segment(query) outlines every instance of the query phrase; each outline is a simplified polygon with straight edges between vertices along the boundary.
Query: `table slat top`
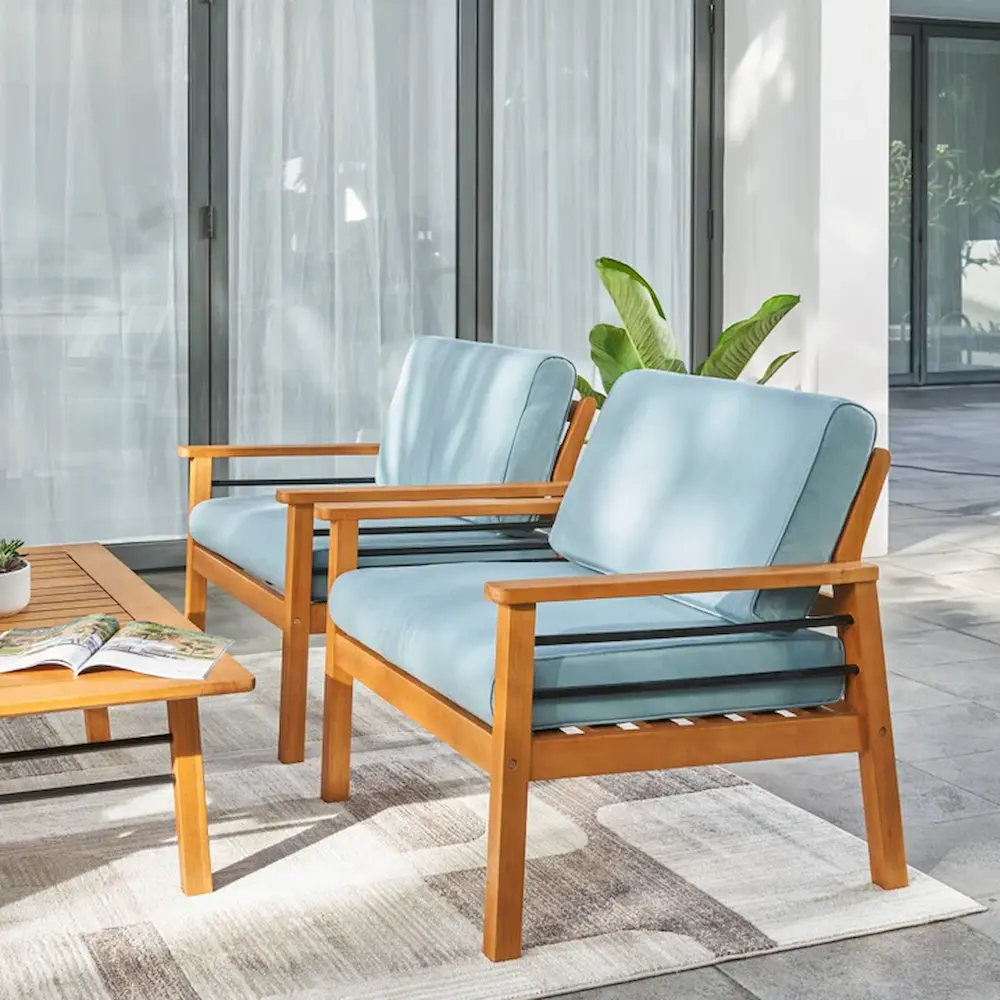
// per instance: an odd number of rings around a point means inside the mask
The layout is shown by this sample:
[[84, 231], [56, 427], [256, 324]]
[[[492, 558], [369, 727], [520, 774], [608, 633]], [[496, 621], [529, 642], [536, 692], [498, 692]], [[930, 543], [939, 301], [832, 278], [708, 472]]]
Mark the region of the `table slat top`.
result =
[[[31, 564], [32, 600], [20, 614], [0, 619], [0, 629], [57, 625], [88, 614], [107, 613], [122, 621], [147, 620], [186, 629], [195, 628], [179, 611], [100, 544], [29, 548], [24, 553]], [[253, 690], [254, 677], [228, 654], [217, 663], [207, 678], [199, 681], [180, 681], [155, 678], [120, 670], [97, 670], [75, 677], [64, 667], [43, 667], [0, 675], [0, 717], [155, 701], [178, 700]]]

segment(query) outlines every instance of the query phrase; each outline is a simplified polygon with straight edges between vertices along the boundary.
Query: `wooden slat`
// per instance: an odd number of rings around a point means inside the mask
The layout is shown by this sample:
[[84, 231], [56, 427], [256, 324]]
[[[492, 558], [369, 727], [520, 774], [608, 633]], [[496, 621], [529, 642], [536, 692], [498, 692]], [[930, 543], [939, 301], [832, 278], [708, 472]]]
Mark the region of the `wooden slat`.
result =
[[338, 670], [344, 671], [471, 761], [485, 770], [489, 770], [491, 729], [482, 722], [383, 659], [350, 637], [338, 632], [335, 639], [336, 648], [335, 657]]
[[557, 513], [562, 499], [541, 497], [519, 499], [480, 499], [380, 502], [349, 504], [319, 505], [315, 511], [315, 516], [322, 520], [370, 520], [404, 518], [428, 518], [457, 516], [461, 517], [519, 515], [553, 515]]
[[539, 483], [506, 483], [423, 486], [347, 486], [322, 490], [297, 490], [289, 488], [278, 489], [276, 496], [279, 501], [294, 506], [334, 502], [339, 503], [367, 503], [435, 501], [484, 499], [513, 499], [559, 497], [564, 496], [568, 482], [543, 482]]
[[313, 602], [310, 608], [310, 634], [322, 634], [326, 631], [327, 615], [328, 608], [326, 602]]
[[105, 601], [83, 602], [79, 604], [52, 608], [43, 608], [36, 610], [30, 607], [17, 615], [0, 620], [0, 630], [4, 631], [8, 628], [38, 628], [64, 624], [91, 614], [109, 614], [122, 621], [131, 620], [121, 607], [110, 600]]
[[845, 708], [820, 716], [789, 719], [776, 715], [762, 716], [742, 722], [733, 722], [721, 717], [700, 719], [695, 726], [679, 727], [668, 722], [628, 731], [613, 727], [578, 736], [569, 736], [557, 731], [537, 734], [533, 740], [531, 779], [536, 780], [719, 764], [858, 751], [861, 745], [858, 717]]
[[864, 477], [855, 498], [833, 556], [834, 562], [849, 562], [861, 559], [865, 540], [891, 465], [891, 455], [886, 449], [876, 448], [872, 454]]
[[622, 597], [634, 597], [688, 594], [722, 591], [765, 590], [871, 582], [878, 580], [878, 568], [875, 564], [858, 563], [824, 564], [762, 567], [657, 573], [619, 574], [490, 582], [485, 585], [486, 596], [497, 603], [515, 605]]
[[220, 587], [268, 621], [280, 628], [284, 621], [284, 606], [283, 596], [262, 582], [252, 577], [229, 561], [201, 546], [193, 544], [193, 557], [195, 570], [209, 581]]
[[375, 443], [362, 443], [354, 442], [335, 444], [271, 445], [214, 445], [182, 446], [178, 448], [178, 455], [183, 458], [228, 458], [261, 457], [318, 456], [373, 456], [379, 453], [379, 445]]
[[590, 427], [596, 413], [596, 403], [591, 397], [573, 401], [570, 410], [567, 429], [562, 441], [552, 473], [552, 480], [560, 482], [568, 482], [572, 478]]

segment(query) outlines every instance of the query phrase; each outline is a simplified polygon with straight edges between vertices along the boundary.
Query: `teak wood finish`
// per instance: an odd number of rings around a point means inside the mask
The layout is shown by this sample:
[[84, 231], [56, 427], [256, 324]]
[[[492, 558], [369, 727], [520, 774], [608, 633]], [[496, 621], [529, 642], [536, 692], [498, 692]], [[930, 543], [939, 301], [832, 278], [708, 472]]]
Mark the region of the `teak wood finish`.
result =
[[[494, 725], [488, 726], [328, 623], [321, 794], [325, 801], [343, 801], [349, 796], [352, 685], [359, 681], [490, 774], [491, 784], [487, 854], [483, 951], [493, 962], [515, 958], [521, 953], [527, 803], [529, 781], [852, 752], [859, 756], [872, 881], [887, 890], [908, 884], [877, 592], [878, 567], [860, 562], [863, 545], [889, 469], [889, 452], [875, 449], [830, 564], [499, 582], [486, 584], [485, 595], [498, 605]], [[836, 704], [803, 709], [686, 719], [640, 722], [626, 729], [616, 725], [575, 727], [575, 732], [531, 730], [536, 606], [541, 602], [832, 585], [832, 595], [819, 598], [816, 608], [850, 616], [852, 623], [838, 628], [848, 662], [859, 669], [846, 677], [845, 697]], [[358, 521], [380, 517], [433, 517], [443, 513], [442, 501], [387, 502], [381, 497], [317, 507], [316, 516], [331, 523], [330, 581], [357, 565]], [[553, 513], [559, 502], [551, 497], [446, 502], [447, 513], [490, 514]]]
[[[278, 743], [278, 760], [289, 764], [304, 761], [309, 636], [326, 632], [326, 602], [312, 600], [313, 507], [324, 502], [398, 503], [403, 501], [432, 500], [455, 502], [454, 511], [465, 512], [468, 508], [461, 501], [471, 499], [544, 497], [558, 495], [553, 488], [567, 483], [571, 478], [596, 411], [593, 399], [573, 401], [568, 415], [567, 426], [553, 469], [552, 482], [408, 487], [345, 486], [322, 489], [278, 489], [276, 498], [288, 506], [285, 588], [283, 594], [197, 542], [187, 533], [185, 616], [204, 629], [209, 581], [282, 630], [282, 664]], [[249, 457], [321, 456], [377, 456], [378, 444], [341, 444], [272, 446], [182, 446], [179, 455], [190, 460], [189, 485], [189, 511], [212, 496], [213, 460]]]
[[[88, 742], [112, 745], [108, 708], [150, 702], [165, 702], [171, 739], [171, 754], [182, 890], [190, 895], [213, 891], [198, 710], [198, 698], [253, 690], [254, 678], [235, 659], [225, 654], [204, 680], [186, 681], [167, 680], [119, 670], [96, 671], [75, 677], [64, 667], [43, 667], [0, 675], [0, 718], [83, 709]], [[32, 599], [25, 610], [0, 622], [2, 628], [54, 625], [88, 614], [104, 613], [113, 615], [121, 621], [148, 620], [186, 629], [192, 625], [166, 600], [99, 544], [28, 548], [25, 553], [32, 567]]]

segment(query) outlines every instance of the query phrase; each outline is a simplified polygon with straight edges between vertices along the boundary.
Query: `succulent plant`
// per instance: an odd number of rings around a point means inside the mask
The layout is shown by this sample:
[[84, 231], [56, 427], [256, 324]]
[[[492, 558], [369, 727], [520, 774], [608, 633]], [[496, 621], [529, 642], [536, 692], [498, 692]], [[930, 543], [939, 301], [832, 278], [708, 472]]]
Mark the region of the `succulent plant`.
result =
[[14, 572], [24, 567], [26, 563], [20, 551], [24, 544], [23, 540], [16, 540], [0, 539], [0, 574]]

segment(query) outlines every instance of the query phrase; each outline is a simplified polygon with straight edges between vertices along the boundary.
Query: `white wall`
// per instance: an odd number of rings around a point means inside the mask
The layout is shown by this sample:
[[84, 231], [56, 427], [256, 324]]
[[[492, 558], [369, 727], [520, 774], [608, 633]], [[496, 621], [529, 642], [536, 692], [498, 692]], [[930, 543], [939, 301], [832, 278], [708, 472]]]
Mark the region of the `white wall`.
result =
[[[724, 226], [724, 311], [727, 324], [754, 311], [763, 299], [780, 292], [800, 294], [804, 300], [771, 337], [755, 363], [762, 371], [769, 359], [786, 349], [802, 351], [780, 374], [775, 383], [851, 398], [870, 408], [879, 421], [881, 444], [888, 440], [888, 212], [889, 0], [742, 0], [726, 7], [727, 97]], [[887, 507], [884, 502], [869, 539], [872, 555], [885, 551], [888, 539]]]

